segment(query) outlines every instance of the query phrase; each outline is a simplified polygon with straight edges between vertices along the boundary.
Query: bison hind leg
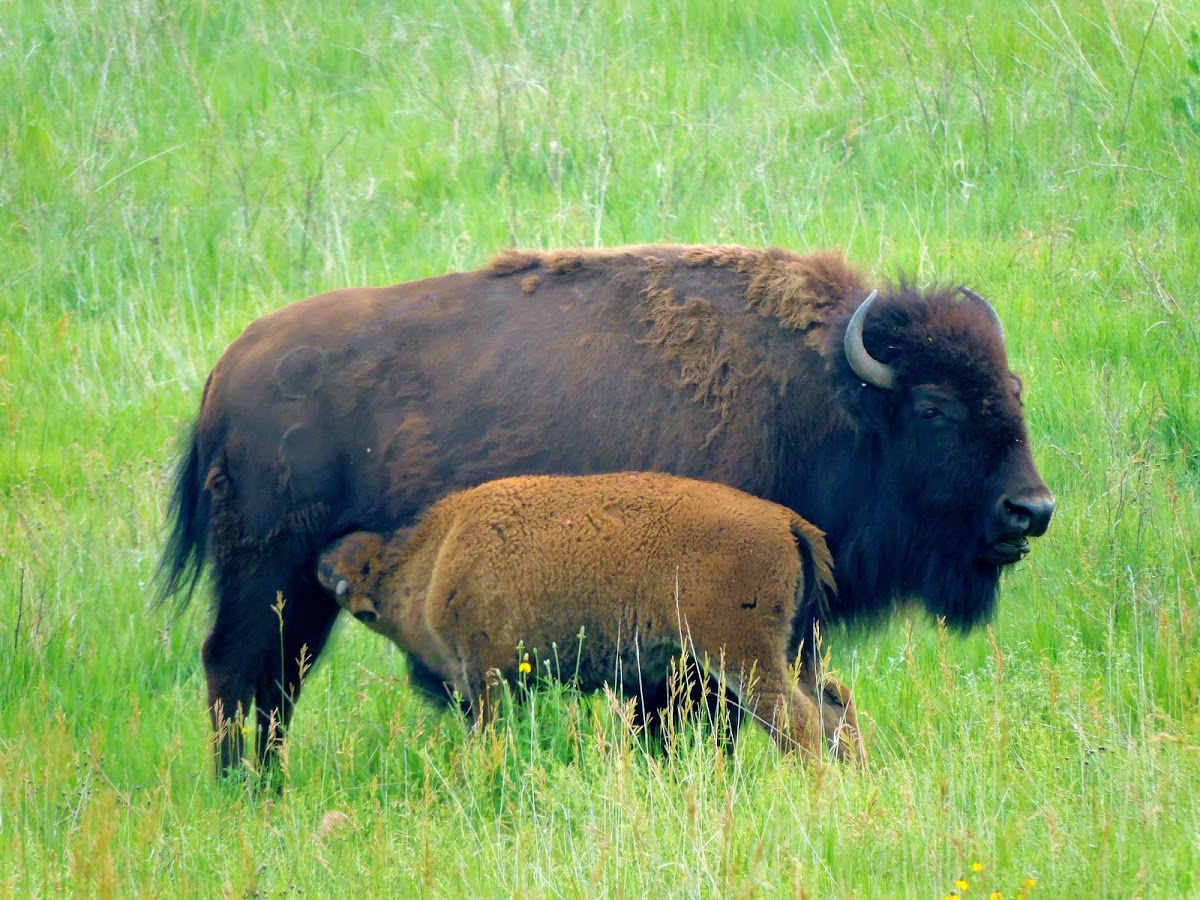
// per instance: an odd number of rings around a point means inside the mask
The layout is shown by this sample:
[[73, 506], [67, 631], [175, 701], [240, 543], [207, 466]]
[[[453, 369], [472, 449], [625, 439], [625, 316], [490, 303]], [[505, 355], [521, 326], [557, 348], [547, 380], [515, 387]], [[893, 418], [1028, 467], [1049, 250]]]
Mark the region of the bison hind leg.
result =
[[228, 638], [235, 630], [228, 621], [232, 616], [222, 616], [219, 608], [216, 623], [202, 646], [201, 656], [205, 671], [208, 695], [208, 703], [215, 744], [217, 773], [219, 777], [231, 775], [240, 770], [245, 749], [244, 730], [254, 693], [254, 674], [241, 664], [239, 646]]
[[340, 608], [318, 584], [308, 579], [296, 579], [282, 595], [282, 609], [272, 611], [275, 627], [271, 652], [264, 657], [256, 685], [255, 700], [259, 762], [263, 772], [274, 777], [274, 769], [306, 677], [328, 640]]
[[266, 567], [261, 558], [232, 555], [217, 561], [217, 606], [214, 624], [203, 646], [202, 655], [208, 687], [210, 712], [216, 739], [218, 775], [232, 775], [241, 769], [249, 725], [245, 720], [253, 700], [258, 743], [257, 754], [263, 776], [271, 774], [305, 677], [327, 640], [340, 609], [319, 585], [304, 577], [294, 577], [292, 567], [281, 561]]

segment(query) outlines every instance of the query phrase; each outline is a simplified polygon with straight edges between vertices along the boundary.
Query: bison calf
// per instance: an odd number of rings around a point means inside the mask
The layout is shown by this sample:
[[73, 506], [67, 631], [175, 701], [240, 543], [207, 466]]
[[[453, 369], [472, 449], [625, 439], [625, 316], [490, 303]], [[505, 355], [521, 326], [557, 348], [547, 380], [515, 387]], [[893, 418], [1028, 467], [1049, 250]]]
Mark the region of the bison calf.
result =
[[417, 525], [389, 538], [370, 532], [354, 532], [328, 547], [319, 557], [318, 580], [359, 620], [393, 640], [409, 655], [415, 684], [434, 693], [458, 692], [479, 724], [488, 717], [488, 678], [516, 679], [525, 660], [553, 660], [586, 691], [607, 683], [639, 698], [664, 696], [672, 661], [686, 654], [710, 673], [721, 675], [740, 708], [761, 722], [780, 746], [820, 757], [823, 738], [835, 756], [865, 759], [852, 700], [846, 687], [818, 676], [816, 655], [807, 652], [798, 680], [791, 666], [810, 633], [803, 627], [825, 604], [827, 591], [833, 591], [832, 560], [821, 531], [789, 510], [723, 485], [646, 472], [574, 477], [536, 476], [504, 479], [450, 495], [430, 508]]

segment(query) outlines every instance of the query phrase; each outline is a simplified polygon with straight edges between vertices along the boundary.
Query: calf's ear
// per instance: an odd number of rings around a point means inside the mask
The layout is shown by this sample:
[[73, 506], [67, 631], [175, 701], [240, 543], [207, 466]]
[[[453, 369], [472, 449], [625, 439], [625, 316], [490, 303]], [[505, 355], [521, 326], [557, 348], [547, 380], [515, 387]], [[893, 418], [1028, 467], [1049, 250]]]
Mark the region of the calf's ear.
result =
[[378, 559], [384, 543], [383, 537], [377, 533], [363, 531], [349, 534], [325, 548], [318, 558], [317, 577], [322, 586], [339, 600], [355, 590], [369, 571], [370, 562]]

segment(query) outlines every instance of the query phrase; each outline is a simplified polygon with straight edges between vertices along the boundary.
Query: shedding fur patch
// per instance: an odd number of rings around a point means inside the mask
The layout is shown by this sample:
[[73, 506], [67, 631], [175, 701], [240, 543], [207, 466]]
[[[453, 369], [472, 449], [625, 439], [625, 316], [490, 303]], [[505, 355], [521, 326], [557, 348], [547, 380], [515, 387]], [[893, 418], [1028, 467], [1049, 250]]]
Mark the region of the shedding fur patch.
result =
[[223, 452], [210, 469], [205, 484], [212, 501], [212, 512], [209, 526], [211, 554], [222, 566], [237, 565], [239, 577], [248, 577], [259, 571], [267, 560], [281, 547], [308, 549], [317, 537], [324, 533], [332, 514], [331, 508], [324, 502], [312, 502], [290, 512], [260, 536], [247, 534], [242, 516], [237, 512], [237, 499], [233, 484], [227, 473]]
[[682, 255], [683, 262], [692, 267], [710, 266], [730, 269], [750, 278], [746, 292], [747, 306], [765, 316], [777, 319], [781, 326], [793, 330], [808, 331], [827, 323], [847, 295], [864, 289], [861, 276], [846, 263], [842, 254], [835, 251], [816, 251], [802, 256], [782, 249], [754, 250], [739, 246], [687, 247]]
[[423, 507], [427, 501], [425, 494], [434, 478], [438, 449], [432, 439], [432, 427], [427, 417], [417, 411], [410, 411], [389, 438], [383, 450], [384, 470], [387, 474], [388, 493], [387, 506], [394, 516], [399, 516], [401, 510]]
[[317, 393], [322, 384], [325, 361], [324, 353], [312, 346], [301, 346], [288, 353], [276, 366], [275, 377], [278, 388], [283, 397], [290, 399], [300, 399]]
[[525, 251], [513, 249], [505, 249], [492, 258], [487, 267], [488, 273], [495, 276], [502, 276], [509, 275], [530, 269], [539, 265], [541, 254], [537, 251]]
[[710, 303], [701, 297], [688, 297], [679, 302], [675, 288], [662, 285], [667, 268], [663, 265], [649, 280], [643, 291], [646, 307], [641, 320], [648, 330], [639, 342], [659, 348], [661, 358], [675, 370], [677, 387], [693, 389], [692, 399], [717, 412], [721, 421], [707, 436], [706, 444], [713, 439], [730, 416], [738, 391], [738, 383], [729, 354], [720, 350], [720, 322]]
[[[550, 274], [565, 274], [625, 261], [648, 269], [647, 293], [665, 278], [664, 272], [674, 261], [690, 268], [710, 267], [728, 269], [749, 278], [745, 294], [747, 305], [765, 317], [777, 319], [782, 327], [792, 330], [809, 331], [827, 323], [849, 294], [865, 291], [862, 275], [849, 265], [839, 251], [815, 251], [802, 255], [780, 248], [757, 249], [736, 245], [691, 245], [650, 244], [613, 248], [545, 250], [504, 250], [492, 259], [486, 270], [491, 276], [505, 276], [540, 268]], [[522, 281], [522, 289], [529, 293], [541, 283], [531, 274]]]
[[721, 318], [710, 301], [694, 292], [682, 296], [677, 282], [684, 269], [727, 269], [746, 279], [743, 294], [747, 308], [778, 322], [781, 328], [807, 333], [809, 343], [818, 344], [816, 334], [835, 318], [848, 297], [864, 288], [861, 275], [847, 264], [839, 251], [821, 251], [800, 255], [780, 248], [754, 249], [736, 245], [684, 246], [664, 244], [595, 249], [533, 250], [504, 250], [492, 260], [486, 272], [496, 277], [539, 270], [522, 278], [521, 287], [528, 294], [543, 284], [543, 277], [625, 265], [642, 278], [642, 324], [647, 328], [639, 343], [657, 347], [674, 374], [677, 387], [692, 389], [692, 400], [717, 413], [720, 420], [707, 437], [710, 442], [730, 418], [746, 379], [755, 377], [758, 367], [754, 354], [743, 353], [741, 328], [722, 328]]
[[576, 248], [545, 250], [504, 249], [493, 258], [485, 269], [486, 274], [497, 277], [515, 274], [540, 267], [550, 274], [560, 275], [621, 261], [634, 263], [645, 260], [657, 260], [679, 255], [687, 247], [665, 245], [639, 245], [611, 248]]

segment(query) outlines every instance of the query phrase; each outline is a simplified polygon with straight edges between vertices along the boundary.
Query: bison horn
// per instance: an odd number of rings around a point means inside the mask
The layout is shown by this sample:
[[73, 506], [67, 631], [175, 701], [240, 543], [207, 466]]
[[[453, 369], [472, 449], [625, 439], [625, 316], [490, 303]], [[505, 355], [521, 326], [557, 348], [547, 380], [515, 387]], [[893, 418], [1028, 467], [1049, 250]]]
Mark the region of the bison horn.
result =
[[895, 372], [894, 368], [875, 359], [868, 353], [863, 342], [863, 328], [866, 316], [879, 291], [872, 291], [855, 312], [848, 323], [844, 338], [844, 351], [848, 362], [855, 374], [865, 382], [885, 390], [891, 389], [895, 383]]
[[338, 581], [336, 588], [336, 596], [341, 597], [345, 595], [350, 587], [347, 580], [343, 579]]
[[987, 300], [975, 292], [964, 286], [960, 286], [959, 291], [968, 299], [981, 305], [987, 313], [990, 319], [994, 324], [1000, 336], [1002, 344], [1004, 342], [1005, 337], [1003, 325], [996, 311]]

